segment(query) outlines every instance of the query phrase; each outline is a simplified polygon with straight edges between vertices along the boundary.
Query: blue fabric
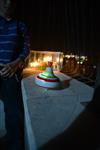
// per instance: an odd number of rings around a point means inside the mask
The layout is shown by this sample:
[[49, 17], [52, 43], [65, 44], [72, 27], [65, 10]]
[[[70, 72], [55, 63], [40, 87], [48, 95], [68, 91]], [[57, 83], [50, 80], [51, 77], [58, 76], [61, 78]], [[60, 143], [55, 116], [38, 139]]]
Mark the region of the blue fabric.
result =
[[[0, 63], [1, 63], [5, 64], [10, 62], [14, 60], [19, 57], [23, 59], [25, 59], [29, 52], [29, 37], [28, 32], [26, 26], [23, 22], [19, 21], [13, 19], [8, 21], [1, 17], [0, 18]], [[23, 39], [23, 45], [19, 44], [22, 42]]]
[[[24, 150], [24, 111], [22, 98], [21, 87], [21, 81], [20, 70], [18, 70], [13, 76], [9, 78], [5, 78], [0, 76], [0, 97], [3, 101], [4, 102], [5, 116], [5, 120], [7, 132], [6, 136], [4, 138], [5, 144], [2, 145], [6, 145], [6, 150]], [[29, 52], [29, 37], [27, 29], [24, 23], [21, 22], [13, 19], [8, 21], [1, 17], [0, 18], [0, 63], [6, 64], [9, 63], [18, 58], [25, 59], [27, 56]]]

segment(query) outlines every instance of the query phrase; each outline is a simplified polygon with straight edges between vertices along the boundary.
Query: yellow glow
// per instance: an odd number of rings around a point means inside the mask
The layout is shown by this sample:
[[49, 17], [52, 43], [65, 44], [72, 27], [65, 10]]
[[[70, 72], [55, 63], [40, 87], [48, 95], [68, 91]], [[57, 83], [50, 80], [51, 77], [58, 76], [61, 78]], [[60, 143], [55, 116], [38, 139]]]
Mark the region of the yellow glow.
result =
[[56, 58], [56, 62], [58, 63], [60, 61], [59, 58]]
[[47, 56], [43, 58], [44, 63], [45, 62], [50, 61], [52, 61], [52, 56]]
[[63, 62], [63, 58], [60, 58], [60, 62], [62, 63]]
[[70, 58], [72, 56], [70, 55], [65, 55], [66, 58]]
[[40, 64], [37, 62], [30, 62], [29, 65], [31, 67], [36, 67]]

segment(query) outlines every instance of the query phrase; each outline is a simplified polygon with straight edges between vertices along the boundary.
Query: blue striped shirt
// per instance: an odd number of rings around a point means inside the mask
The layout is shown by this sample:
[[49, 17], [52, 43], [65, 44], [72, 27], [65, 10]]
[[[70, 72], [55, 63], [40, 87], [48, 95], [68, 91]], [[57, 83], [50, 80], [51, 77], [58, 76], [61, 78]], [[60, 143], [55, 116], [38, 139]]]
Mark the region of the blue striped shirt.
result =
[[0, 63], [6, 64], [7, 63], [11, 63], [9, 62], [13, 61], [18, 58], [24, 59], [28, 56], [29, 52], [29, 37], [28, 32], [26, 26], [23, 22], [19, 21], [13, 19], [8, 21], [6, 20], [2, 17], [0, 17]]

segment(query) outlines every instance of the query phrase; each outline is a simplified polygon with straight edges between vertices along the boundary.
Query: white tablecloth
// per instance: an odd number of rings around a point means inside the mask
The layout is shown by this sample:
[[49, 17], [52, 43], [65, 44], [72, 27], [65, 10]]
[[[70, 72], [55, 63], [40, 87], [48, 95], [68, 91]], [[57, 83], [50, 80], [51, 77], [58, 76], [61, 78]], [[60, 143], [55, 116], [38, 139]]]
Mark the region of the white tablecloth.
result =
[[[94, 89], [91, 87], [83, 83], [69, 77], [61, 73], [56, 73], [56, 74], [59, 78], [61, 81], [62, 86], [60, 90], [47, 89], [39, 86], [35, 84], [34, 79], [34, 75], [28, 77], [23, 79], [22, 82], [23, 99], [24, 103], [25, 111], [25, 120], [27, 145], [27, 149], [29, 150], [33, 150], [37, 149], [44, 144], [48, 142], [48, 141], [64, 131], [67, 127], [68, 128], [75, 119], [84, 109], [84, 107], [79, 103], [82, 101], [91, 101]], [[69, 81], [69, 86], [68, 84]]]

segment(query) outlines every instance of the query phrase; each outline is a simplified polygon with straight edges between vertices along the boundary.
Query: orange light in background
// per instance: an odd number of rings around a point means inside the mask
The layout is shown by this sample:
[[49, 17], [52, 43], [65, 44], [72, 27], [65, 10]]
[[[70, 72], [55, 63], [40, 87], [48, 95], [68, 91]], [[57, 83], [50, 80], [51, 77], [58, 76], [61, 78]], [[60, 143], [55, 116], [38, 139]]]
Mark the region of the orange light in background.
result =
[[29, 63], [30, 67], [36, 67], [40, 64], [37, 62], [31, 62]]
[[29, 62], [28, 67], [33, 69], [34, 71], [35, 69], [41, 71], [39, 70], [44, 70], [46, 66], [48, 61], [51, 62], [53, 62], [53, 70], [57, 71], [61, 69], [63, 61], [63, 53], [61, 52], [56, 52], [52, 51], [54, 52], [46, 51], [37, 51], [31, 50], [29, 58]]
[[52, 56], [45, 56], [43, 59], [44, 62], [52, 61]]

